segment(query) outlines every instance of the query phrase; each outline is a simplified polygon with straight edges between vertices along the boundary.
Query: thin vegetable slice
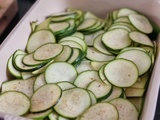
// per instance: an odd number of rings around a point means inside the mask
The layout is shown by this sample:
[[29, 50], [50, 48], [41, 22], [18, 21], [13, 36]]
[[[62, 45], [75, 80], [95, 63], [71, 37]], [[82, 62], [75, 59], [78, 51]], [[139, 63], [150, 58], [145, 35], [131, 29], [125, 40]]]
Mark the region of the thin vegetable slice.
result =
[[28, 97], [24, 94], [20, 92], [16, 91], [9, 91], [2, 93], [0, 96], [0, 112], [11, 114], [16, 115], [22, 115], [28, 112], [28, 111], [30, 107], [30, 101]]
[[80, 118], [80, 120], [118, 120], [118, 115], [119, 117], [117, 109], [111, 104], [109, 103], [98, 103], [92, 106], [84, 112]]
[[46, 84], [41, 87], [35, 91], [35, 92], [31, 98], [31, 106], [30, 111], [33, 112], [38, 112], [46, 110], [50, 108], [57, 103], [59, 99], [61, 96], [62, 91], [60, 87], [58, 85], [51, 83], [50, 84]]
[[131, 86], [137, 81], [138, 77], [138, 70], [136, 65], [132, 62], [128, 60], [122, 59], [117, 59], [115, 60], [114, 60], [110, 62], [106, 65], [104, 69], [104, 73], [107, 78], [108, 81], [114, 85], [120, 87], [127, 87]]

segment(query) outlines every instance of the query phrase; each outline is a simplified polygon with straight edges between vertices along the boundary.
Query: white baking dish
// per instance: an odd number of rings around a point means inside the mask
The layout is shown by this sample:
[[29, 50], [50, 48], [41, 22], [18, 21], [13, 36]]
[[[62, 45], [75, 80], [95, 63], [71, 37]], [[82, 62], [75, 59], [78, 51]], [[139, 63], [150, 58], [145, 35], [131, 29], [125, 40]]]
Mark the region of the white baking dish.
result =
[[[31, 30], [30, 28], [30, 24], [28, 24], [32, 21], [38, 20], [40, 21], [44, 20], [45, 16], [50, 15], [50, 14], [64, 11], [67, 7], [71, 7], [78, 8], [84, 10], [90, 11], [101, 17], [105, 17], [107, 13], [118, 8], [125, 7], [127, 7], [135, 9], [141, 12], [158, 24], [160, 27], [160, 18], [159, 14], [160, 10], [160, 4], [158, 0], [142, 0], [136, 1], [120, 0], [122, 1], [116, 0], [65, 0], [38, 0], [29, 11], [23, 18], [0, 46], [0, 84], [4, 81], [11, 79], [9, 75], [7, 73], [6, 65], [9, 57], [14, 51], [18, 49], [23, 49], [24, 51], [26, 43]], [[157, 100], [160, 81], [160, 73], [159, 75], [160, 67], [160, 55], [159, 50], [158, 51], [158, 53], [155, 66], [153, 72], [147, 92], [144, 105], [143, 111], [141, 116], [141, 120], [153, 120], [155, 112]], [[158, 45], [158, 49], [159, 49], [159, 44], [160, 36], [157, 41]], [[15, 119], [17, 120], [17, 118], [7, 117], [10, 119]], [[0, 114], [0, 115], [4, 115], [5, 114]]]

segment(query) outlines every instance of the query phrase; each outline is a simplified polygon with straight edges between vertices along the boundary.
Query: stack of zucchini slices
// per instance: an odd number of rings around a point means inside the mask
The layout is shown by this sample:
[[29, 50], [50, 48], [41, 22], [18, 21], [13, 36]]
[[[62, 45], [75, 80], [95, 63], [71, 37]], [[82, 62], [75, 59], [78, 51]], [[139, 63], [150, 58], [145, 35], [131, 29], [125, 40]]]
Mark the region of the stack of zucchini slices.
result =
[[78, 9], [69, 8], [63, 13], [48, 15], [45, 20], [39, 23], [37, 21], [31, 22], [31, 31], [25, 50], [18, 49], [9, 57], [7, 66], [9, 73], [16, 78], [2, 83], [0, 97], [0, 112], [8, 113], [32, 119], [67, 120], [138, 120], [142, 111], [145, 92], [149, 83], [150, 76], [155, 62], [156, 50], [156, 42], [151, 40], [149, 36], [155, 32], [155, 30], [148, 18], [134, 10], [127, 8], [122, 8], [107, 14], [106, 19], [102, 19], [88, 11], [85, 12]]

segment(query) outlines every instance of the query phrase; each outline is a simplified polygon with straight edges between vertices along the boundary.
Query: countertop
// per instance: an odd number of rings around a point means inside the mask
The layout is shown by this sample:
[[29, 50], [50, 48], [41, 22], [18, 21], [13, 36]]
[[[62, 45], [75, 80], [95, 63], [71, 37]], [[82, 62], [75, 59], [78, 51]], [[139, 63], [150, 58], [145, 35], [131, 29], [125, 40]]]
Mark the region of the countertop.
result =
[[[34, 3], [36, 0], [17, 0], [18, 4], [18, 10], [19, 8], [18, 12], [12, 21], [4, 32], [0, 37], [0, 43], [4, 42], [3, 41], [15, 26], [21, 19], [30, 8]], [[157, 102], [157, 106], [154, 120], [160, 120], [160, 91], [159, 94]]]

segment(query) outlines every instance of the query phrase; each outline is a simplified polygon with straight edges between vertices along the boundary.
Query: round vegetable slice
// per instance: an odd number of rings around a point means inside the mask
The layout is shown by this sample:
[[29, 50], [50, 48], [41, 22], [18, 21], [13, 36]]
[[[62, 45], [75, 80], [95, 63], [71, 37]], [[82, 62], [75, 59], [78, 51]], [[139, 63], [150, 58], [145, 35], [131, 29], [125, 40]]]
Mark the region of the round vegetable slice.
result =
[[141, 50], [135, 49], [129, 49], [131, 50], [127, 50], [119, 54], [116, 58], [121, 58], [129, 60], [135, 63], [137, 67], [139, 72], [139, 76], [142, 75], [148, 71], [151, 65], [151, 59], [147, 53]]
[[118, 120], [118, 112], [117, 110], [112, 104], [108, 103], [98, 103], [92, 106], [84, 112], [80, 118], [80, 120]]
[[30, 111], [33, 112], [38, 112], [46, 110], [50, 108], [57, 103], [59, 99], [61, 96], [62, 91], [60, 87], [57, 85], [53, 83], [49, 83], [51, 84], [46, 84], [41, 87], [35, 91], [35, 92], [31, 98], [31, 106]]
[[153, 30], [152, 26], [149, 21], [145, 16], [138, 14], [130, 14], [128, 17], [130, 21], [133, 25], [133, 26], [139, 30], [140, 31], [147, 34], [151, 33]]
[[140, 32], [134, 31], [130, 33], [129, 34], [130, 39], [131, 39], [135, 42], [140, 44], [148, 46], [153, 47], [153, 44], [149, 37], [145, 34], [144, 34]]
[[60, 44], [49, 43], [44, 45], [43, 45], [38, 48], [34, 53], [33, 56], [35, 60], [47, 60], [55, 57], [61, 53], [63, 49], [63, 46]]
[[47, 43], [55, 43], [56, 41], [55, 37], [51, 31], [49, 30], [40, 30], [38, 31], [37, 31], [33, 33], [32, 34], [29, 38], [27, 44], [26, 49], [28, 53], [32, 53], [33, 52], [39, 47]]
[[138, 111], [136, 108], [129, 100], [122, 98], [116, 98], [112, 100], [108, 103], [114, 104], [113, 105], [117, 108], [119, 115], [119, 120], [138, 120], [138, 114], [139, 116]]
[[128, 35], [128, 31], [124, 29], [112, 29], [114, 30], [107, 31], [107, 32], [103, 34], [102, 38], [102, 42], [106, 45], [105, 46], [113, 50], [120, 50], [131, 45], [131, 40]]
[[46, 70], [45, 73], [45, 78], [47, 83], [54, 83], [62, 81], [68, 81], [73, 82], [73, 81], [76, 77], [77, 76], [77, 72], [75, 68], [75, 67], [70, 64], [66, 62], [57, 62], [50, 64]]
[[20, 92], [16, 91], [9, 91], [2, 93], [0, 96], [0, 112], [11, 114], [16, 115], [22, 115], [28, 112], [28, 111], [30, 107], [30, 101], [28, 97], [24, 94]]
[[107, 78], [109, 82], [116, 86], [121, 87], [127, 87], [131, 86], [137, 81], [138, 77], [138, 70], [136, 65], [131, 61], [123, 59], [118, 59], [114, 60], [110, 62], [106, 65], [104, 69], [104, 73]]
[[54, 110], [59, 114], [62, 116], [69, 118], [74, 118], [79, 116], [90, 106], [91, 102], [90, 96], [88, 92], [84, 89], [80, 88], [75, 88], [67, 90], [66, 90], [62, 92], [62, 96], [58, 103], [55, 105]]

